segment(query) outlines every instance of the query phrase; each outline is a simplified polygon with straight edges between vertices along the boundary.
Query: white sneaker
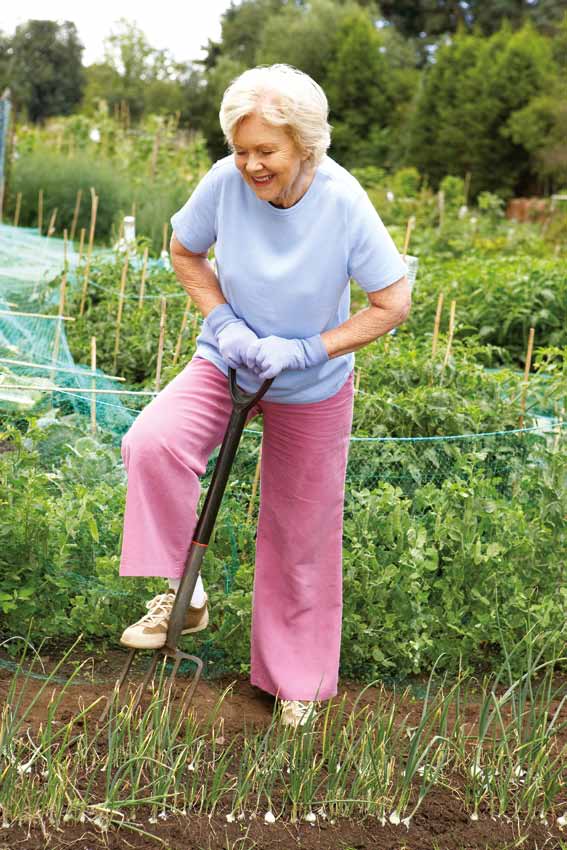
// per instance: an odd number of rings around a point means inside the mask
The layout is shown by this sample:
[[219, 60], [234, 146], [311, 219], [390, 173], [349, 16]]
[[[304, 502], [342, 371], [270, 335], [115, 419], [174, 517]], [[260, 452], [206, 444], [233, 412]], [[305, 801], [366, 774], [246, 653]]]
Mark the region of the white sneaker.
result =
[[[148, 611], [142, 618], [132, 625], [125, 629], [120, 640], [122, 644], [131, 648], [148, 649], [154, 649], [162, 647], [166, 640], [170, 615], [175, 599], [175, 591], [170, 589], [165, 593], [159, 594], [145, 604]], [[183, 635], [200, 631], [208, 626], [209, 619], [208, 615], [207, 594], [201, 608], [188, 607], [185, 626], [181, 633]]]
[[303, 702], [296, 700], [281, 700], [281, 721], [282, 725], [295, 727], [305, 725], [315, 710], [315, 703], [311, 701]]

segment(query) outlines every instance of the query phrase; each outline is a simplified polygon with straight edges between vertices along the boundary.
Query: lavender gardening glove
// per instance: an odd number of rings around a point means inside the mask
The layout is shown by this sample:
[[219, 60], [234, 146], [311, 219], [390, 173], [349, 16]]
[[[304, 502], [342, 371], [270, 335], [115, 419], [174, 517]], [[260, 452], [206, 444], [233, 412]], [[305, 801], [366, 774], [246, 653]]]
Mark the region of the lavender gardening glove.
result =
[[245, 322], [237, 317], [228, 304], [223, 304], [214, 308], [208, 315], [206, 320], [215, 336], [218, 344], [219, 352], [229, 367], [236, 369], [246, 365], [245, 355], [250, 345], [258, 340], [257, 336], [248, 326]]
[[265, 380], [276, 377], [282, 370], [291, 369], [300, 370], [315, 366], [328, 360], [328, 354], [320, 335], [316, 335], [306, 339], [288, 339], [272, 335], [258, 340], [250, 345], [247, 351], [245, 362], [249, 369], [255, 372], [261, 380]]

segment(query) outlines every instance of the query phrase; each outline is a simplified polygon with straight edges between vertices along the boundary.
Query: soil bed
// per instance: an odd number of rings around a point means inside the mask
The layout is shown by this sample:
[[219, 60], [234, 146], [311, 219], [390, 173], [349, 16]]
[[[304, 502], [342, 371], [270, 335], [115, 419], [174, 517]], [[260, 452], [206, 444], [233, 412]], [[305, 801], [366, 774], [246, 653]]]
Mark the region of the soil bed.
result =
[[[528, 850], [561, 848], [562, 833], [551, 816], [549, 825], [538, 821], [526, 826], [495, 819], [481, 812], [478, 821], [471, 820], [459, 796], [457, 780], [451, 789], [437, 786], [428, 793], [408, 829], [403, 825], [382, 824], [374, 818], [328, 820], [319, 815], [315, 824], [293, 824], [279, 817], [274, 824], [264, 824], [262, 813], [228, 824], [225, 811], [211, 817], [190, 813], [185, 816], [168, 814], [166, 819], [150, 822], [150, 810], [140, 809], [130, 826], [112, 827], [104, 833], [91, 823], [68, 823], [58, 830], [48, 824], [31, 828], [12, 825], [0, 830], [0, 850], [62, 850], [67, 847], [88, 850], [133, 848], [137, 850], [160, 848], [171, 850], [289, 850], [296, 847], [311, 850], [441, 850], [499, 850], [520, 846]], [[251, 686], [244, 677], [201, 680], [190, 709], [203, 718], [209, 715], [226, 687], [232, 686], [220, 709], [226, 738], [267, 728], [272, 720], [274, 705], [272, 697]], [[80, 683], [69, 687], [63, 698], [56, 717], [62, 723], [68, 723], [79, 710], [108, 694], [125, 659], [122, 651], [111, 651], [102, 658], [96, 658], [78, 672]], [[362, 684], [342, 680], [338, 695], [346, 694], [348, 707], [374, 704], [379, 693], [395, 703], [397, 722], [419, 723], [423, 702], [406, 692], [373, 687], [364, 690]], [[58, 682], [48, 686], [30, 712], [26, 726], [35, 732], [45, 721], [49, 704], [73, 669], [71, 662], [57, 673]], [[43, 679], [21, 676], [18, 685], [26, 690], [22, 706], [27, 706], [43, 684]], [[14, 673], [0, 665], [0, 711], [5, 702]], [[475, 729], [478, 718], [477, 704], [472, 692], [466, 710], [467, 732]], [[138, 665], [131, 677], [134, 684], [140, 682], [150, 654], [140, 653]], [[56, 659], [43, 657], [44, 673], [48, 673], [55, 667]], [[182, 678], [176, 696], [180, 696], [189, 679]], [[6, 664], [8, 657], [0, 653], [0, 659]], [[93, 711], [93, 725], [100, 712]], [[42, 672], [36, 663], [33, 669], [38, 674]], [[142, 830], [150, 835], [142, 835], [134, 830]]]

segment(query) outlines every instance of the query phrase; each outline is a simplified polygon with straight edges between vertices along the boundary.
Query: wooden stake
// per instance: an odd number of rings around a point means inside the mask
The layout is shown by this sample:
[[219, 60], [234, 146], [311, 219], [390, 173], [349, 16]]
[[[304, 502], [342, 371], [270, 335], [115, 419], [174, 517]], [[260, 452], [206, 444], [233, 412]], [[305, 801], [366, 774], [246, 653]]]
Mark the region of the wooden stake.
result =
[[85, 228], [81, 228], [80, 235], [79, 253], [78, 260], [79, 265], [81, 263], [84, 245], [84, 241], [86, 230]]
[[64, 228], [63, 234], [64, 250], [64, 270], [67, 271], [68, 261], [67, 253], [68, 251], [68, 239], [67, 228]]
[[47, 320], [56, 320], [71, 321], [75, 321], [74, 317], [69, 317], [57, 315], [48, 315], [37, 313], [32, 313], [17, 311], [0, 309], [0, 315], [21, 316], [21, 317], [36, 318]]
[[455, 319], [456, 301], [452, 299], [450, 306], [449, 330], [448, 335], [447, 346], [442, 367], [441, 376], [443, 374], [448, 363], [450, 357], [455, 324]]
[[356, 373], [355, 386], [355, 394], [358, 394], [360, 386], [361, 374], [361, 368], [358, 368]]
[[55, 208], [52, 212], [48, 227], [47, 234], [48, 239], [55, 231], [55, 223], [57, 215], [58, 209], [59, 208]]
[[251, 494], [247, 512], [247, 523], [249, 524], [252, 518], [257, 491], [260, 478], [261, 466], [262, 445], [260, 444], [258, 460], [256, 465], [255, 472]]
[[162, 253], [168, 252], [167, 251], [168, 231], [169, 225], [166, 221], [163, 225], [163, 234]]
[[414, 216], [410, 216], [407, 223], [404, 243], [402, 255], [405, 261], [408, 252], [411, 235], [413, 229], [415, 225], [416, 220]]
[[432, 350], [431, 354], [433, 360], [436, 354], [439, 331], [442, 312], [443, 305], [444, 295], [442, 291], [440, 291], [438, 297], [434, 326], [432, 344]]
[[166, 305], [166, 300], [164, 296], [161, 296], [161, 307], [160, 326], [157, 361], [156, 376], [156, 392], [160, 392], [161, 370], [163, 354], [163, 349], [165, 333]]
[[[61, 278], [59, 303], [58, 312], [58, 318], [60, 319], [64, 315], [65, 297], [67, 274], [64, 270]], [[55, 366], [57, 362], [59, 351], [61, 331], [62, 325], [61, 321], [58, 321], [55, 328], [55, 336], [52, 362]], [[54, 371], [52, 374], [52, 380], [54, 377]]]
[[79, 312], [79, 316], [82, 317], [84, 312], [86, 302], [88, 286], [90, 270], [90, 256], [87, 252], [87, 256], [84, 270], [82, 292]]
[[519, 428], [524, 428], [524, 421], [526, 405], [526, 400], [531, 364], [535, 331], [534, 327], [530, 327], [524, 374], [521, 397], [521, 412], [519, 420]]
[[40, 235], [42, 233], [43, 217], [43, 189], [40, 189], [38, 195], [38, 229]]
[[[91, 412], [91, 432], [96, 434], [96, 392], [93, 391], [91, 399], [91, 404], [90, 408]], [[91, 370], [94, 374], [96, 371], [96, 336], [91, 336]], [[96, 378], [93, 377], [91, 384], [91, 390], [96, 391]]]
[[21, 192], [18, 192], [16, 198], [16, 205], [13, 224], [16, 228], [18, 226], [19, 222], [22, 194]]
[[139, 302], [139, 310], [143, 307], [144, 296], [145, 290], [145, 284], [147, 271], [148, 253], [148, 246], [144, 250], [143, 259], [143, 263], [141, 280]]
[[128, 254], [126, 254], [123, 266], [120, 285], [116, 325], [115, 336], [115, 341], [113, 359], [113, 371], [116, 371], [116, 367], [119, 348], [120, 336], [120, 331], [124, 300], [125, 287], [127, 279], [128, 263], [129, 261]]
[[91, 258], [93, 247], [97, 213], [99, 198], [91, 187], [91, 217], [90, 224], [89, 239], [83, 284], [82, 295], [80, 305], [79, 316], [83, 316], [86, 302], [89, 278]]
[[[89, 234], [88, 256], [91, 257], [94, 241], [94, 237], [96, 225], [97, 212], [98, 208], [99, 197], [98, 197], [96, 193], [92, 194], [91, 207], [91, 214]], [[95, 191], [91, 189], [91, 194]]]
[[26, 390], [60, 391], [66, 393], [76, 393], [89, 395], [93, 393], [99, 394], [122, 395], [149, 396], [157, 395], [155, 391], [135, 391], [108, 389], [92, 389], [52, 386], [36, 385], [10, 385], [0, 383], [3, 389]]
[[184, 331], [186, 326], [190, 308], [191, 300], [190, 296], [188, 296], [184, 313], [182, 319], [179, 335], [177, 341], [173, 359], [172, 363], [175, 365], [179, 357], [181, 349]]
[[[39, 364], [28, 361], [15, 360], [11, 358], [0, 357], [0, 362], [27, 367], [32, 369], [47, 370], [52, 369], [51, 364]], [[94, 373], [81, 370], [76, 368], [64, 367], [59, 367], [57, 371], [78, 375], [81, 377], [92, 377]], [[105, 375], [105, 380], [123, 382], [127, 379], [123, 377]]]
[[81, 201], [82, 197], [82, 191], [80, 188], [77, 192], [75, 208], [74, 209], [70, 234], [70, 239], [73, 243], [74, 240], [77, 223], [80, 210]]

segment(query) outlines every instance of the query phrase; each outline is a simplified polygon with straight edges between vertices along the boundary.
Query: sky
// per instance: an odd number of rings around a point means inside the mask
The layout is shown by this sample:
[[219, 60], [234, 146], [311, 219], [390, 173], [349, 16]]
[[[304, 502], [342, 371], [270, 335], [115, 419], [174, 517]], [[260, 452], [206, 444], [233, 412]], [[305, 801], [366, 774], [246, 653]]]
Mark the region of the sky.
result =
[[188, 61], [204, 58], [202, 47], [207, 44], [208, 39], [220, 40], [220, 16], [230, 5], [230, 0], [186, 0], [180, 3], [173, 0], [161, 0], [145, 3], [141, 0], [99, 0], [94, 2], [86, 0], [23, 0], [12, 3], [7, 0], [0, 2], [0, 31], [11, 36], [18, 25], [32, 19], [70, 20], [76, 24], [80, 40], [84, 46], [83, 64], [88, 65], [103, 58], [103, 41], [113, 28], [113, 24], [122, 17], [135, 22], [145, 33], [151, 46], [157, 49], [169, 48], [177, 61]]

